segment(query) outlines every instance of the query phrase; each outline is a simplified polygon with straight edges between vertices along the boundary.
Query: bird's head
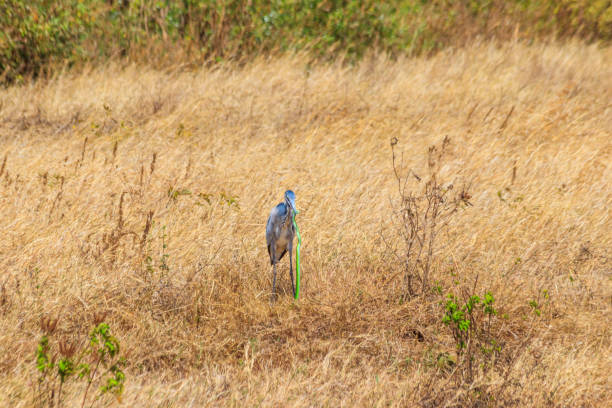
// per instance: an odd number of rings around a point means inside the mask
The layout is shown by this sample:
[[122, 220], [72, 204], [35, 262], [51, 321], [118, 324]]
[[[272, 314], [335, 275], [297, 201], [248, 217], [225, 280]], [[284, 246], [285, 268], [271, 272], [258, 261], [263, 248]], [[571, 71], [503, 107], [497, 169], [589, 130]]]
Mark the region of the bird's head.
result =
[[295, 214], [298, 214], [299, 212], [296, 207], [295, 200], [295, 194], [292, 190], [287, 190], [285, 193], [285, 201], [286, 203], [291, 209]]

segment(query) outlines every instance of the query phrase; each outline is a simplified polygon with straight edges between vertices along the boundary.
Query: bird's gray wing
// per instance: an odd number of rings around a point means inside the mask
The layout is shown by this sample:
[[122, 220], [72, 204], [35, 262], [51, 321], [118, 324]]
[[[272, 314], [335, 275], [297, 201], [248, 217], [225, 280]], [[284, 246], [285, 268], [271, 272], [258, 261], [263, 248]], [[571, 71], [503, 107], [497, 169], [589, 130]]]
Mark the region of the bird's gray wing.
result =
[[272, 214], [271, 214], [268, 219], [266, 226], [266, 239], [268, 252], [271, 260], [271, 264], [273, 262], [272, 258], [272, 254], [271, 247], [273, 240], [273, 227]]
[[[280, 233], [281, 227], [285, 217], [286, 217], [287, 211], [286, 207], [284, 203], [281, 203], [272, 209], [266, 225], [266, 238], [268, 250], [270, 257], [271, 263], [273, 263], [272, 254], [272, 245], [274, 245]], [[280, 260], [284, 254], [284, 251], [278, 259]]]

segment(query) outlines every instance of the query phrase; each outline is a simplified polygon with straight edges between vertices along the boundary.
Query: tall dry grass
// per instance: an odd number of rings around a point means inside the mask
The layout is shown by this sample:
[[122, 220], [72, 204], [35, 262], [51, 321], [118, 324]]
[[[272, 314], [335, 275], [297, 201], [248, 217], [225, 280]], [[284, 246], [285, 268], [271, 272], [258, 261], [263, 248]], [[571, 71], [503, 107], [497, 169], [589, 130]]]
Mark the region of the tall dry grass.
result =
[[[89, 331], [93, 314], [103, 311], [129, 357], [124, 406], [449, 406], [475, 404], [530, 406], [603, 406], [612, 399], [610, 376], [612, 366], [609, 318], [611, 310], [612, 50], [575, 43], [562, 45], [484, 45], [444, 52], [434, 57], [391, 61], [375, 56], [353, 68], [331, 65], [309, 67], [302, 57], [257, 61], [243, 68], [224, 66], [190, 72], [109, 65], [0, 91], [0, 163], [1, 214], [0, 267], [0, 341], [2, 345], [0, 406], [33, 406], [34, 358], [41, 317], [59, 316], [58, 330], [66, 337]], [[439, 240], [431, 276], [445, 293], [458, 285], [472, 285], [477, 276], [477, 292], [492, 291], [500, 314], [496, 318], [503, 360], [491, 370], [481, 369], [470, 384], [462, 383], [456, 370], [440, 365], [439, 356], [456, 352], [450, 330], [441, 324], [443, 296], [432, 294], [401, 301], [404, 290], [401, 267], [389, 253], [380, 236], [389, 233], [390, 201], [396, 198], [389, 140], [396, 136], [406, 165], [423, 172], [428, 146], [450, 137], [450, 154], [439, 175], [446, 180], [471, 180], [473, 207], [459, 213]], [[289, 187], [296, 192], [302, 238], [302, 298], [294, 303], [284, 259], [281, 269], [279, 302], [270, 305], [271, 276], [264, 239], [264, 226], [269, 210]], [[80, 388], [65, 389], [67, 406], [80, 403]], [[537, 299], [542, 311], [538, 318], [528, 303]]]

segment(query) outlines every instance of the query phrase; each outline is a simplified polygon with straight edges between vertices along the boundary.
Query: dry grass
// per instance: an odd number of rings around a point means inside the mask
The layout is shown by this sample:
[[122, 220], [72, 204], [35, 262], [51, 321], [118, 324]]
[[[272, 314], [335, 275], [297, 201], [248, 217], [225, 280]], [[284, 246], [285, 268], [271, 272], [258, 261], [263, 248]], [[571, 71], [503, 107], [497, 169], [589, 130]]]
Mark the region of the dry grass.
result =
[[[612, 355], [609, 324], [612, 301], [612, 187], [612, 49], [578, 44], [525, 46], [512, 44], [501, 47], [486, 45], [442, 53], [432, 58], [391, 61], [376, 56], [354, 68], [318, 65], [309, 70], [301, 57], [256, 62], [246, 67], [160, 72], [141, 66], [106, 66], [44, 82], [0, 90], [0, 162], [7, 157], [0, 173], [2, 239], [0, 243], [0, 341], [2, 345], [0, 406], [32, 406], [33, 360], [42, 316], [58, 316], [61, 333], [87, 333], [94, 313], [103, 311], [129, 356], [124, 406], [446, 406], [476, 404], [478, 392], [496, 398], [490, 405], [543, 406], [603, 406], [611, 400]], [[456, 353], [450, 330], [441, 323], [441, 296], [432, 294], [401, 302], [403, 283], [396, 260], [387, 253], [379, 233], [389, 225], [390, 201], [396, 195], [389, 140], [398, 136], [405, 160], [417, 173], [425, 167], [427, 147], [449, 135], [452, 148], [442, 178], [472, 180], [472, 207], [460, 213], [440, 239], [433, 274], [445, 293], [455, 285], [471, 285], [478, 275], [478, 292], [493, 291], [499, 311], [497, 327], [506, 360], [491, 370], [480, 370], [473, 384], [462, 384], [457, 373], [435, 364], [439, 353]], [[287, 187], [296, 190], [302, 236], [302, 299], [292, 301], [285, 259], [281, 270], [279, 302], [270, 306], [271, 276], [264, 239], [265, 218]], [[68, 388], [66, 400], [69, 406], [80, 401], [81, 389]], [[543, 304], [540, 318], [533, 314], [527, 302], [537, 298]], [[154, 220], [144, 235], [150, 211]]]

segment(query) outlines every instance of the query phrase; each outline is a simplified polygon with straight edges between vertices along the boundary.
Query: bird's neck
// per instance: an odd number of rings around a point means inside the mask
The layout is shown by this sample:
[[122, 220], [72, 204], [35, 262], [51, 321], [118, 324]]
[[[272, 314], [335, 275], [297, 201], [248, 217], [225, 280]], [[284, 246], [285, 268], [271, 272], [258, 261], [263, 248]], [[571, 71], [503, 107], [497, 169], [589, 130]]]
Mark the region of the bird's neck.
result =
[[286, 224], [287, 220], [292, 220], [293, 216], [293, 211], [290, 205], [286, 203], [285, 203], [287, 210], [285, 221], [283, 224]]

